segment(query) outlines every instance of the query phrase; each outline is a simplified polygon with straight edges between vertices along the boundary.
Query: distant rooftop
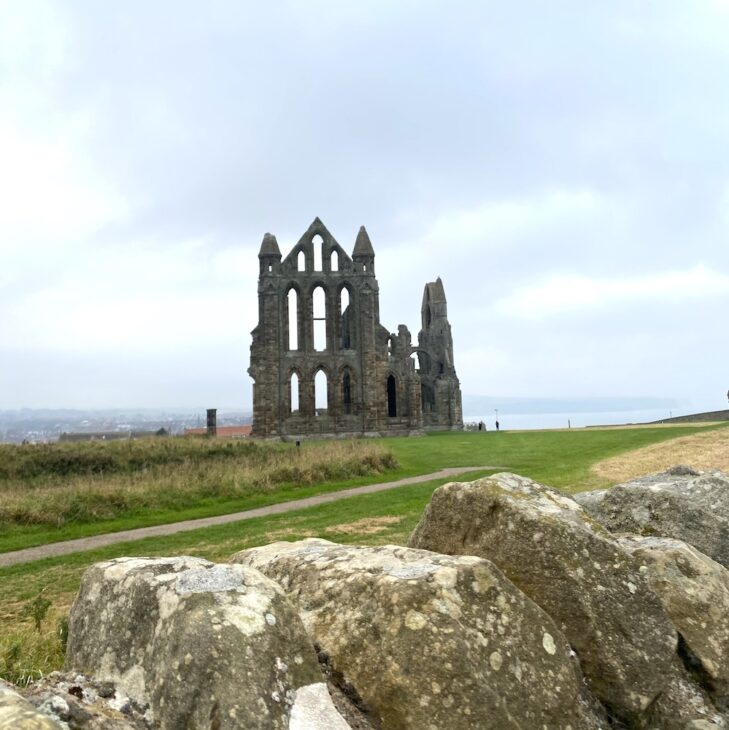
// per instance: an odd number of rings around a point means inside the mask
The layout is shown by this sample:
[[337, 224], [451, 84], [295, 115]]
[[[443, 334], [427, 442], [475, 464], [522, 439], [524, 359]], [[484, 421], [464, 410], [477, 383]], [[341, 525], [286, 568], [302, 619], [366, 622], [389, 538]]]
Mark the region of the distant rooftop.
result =
[[[217, 426], [216, 432], [218, 437], [227, 438], [248, 438], [251, 434], [252, 426], [250, 425], [228, 426]], [[203, 427], [201, 428], [186, 428], [184, 432], [185, 435], [207, 435], [207, 428]]]

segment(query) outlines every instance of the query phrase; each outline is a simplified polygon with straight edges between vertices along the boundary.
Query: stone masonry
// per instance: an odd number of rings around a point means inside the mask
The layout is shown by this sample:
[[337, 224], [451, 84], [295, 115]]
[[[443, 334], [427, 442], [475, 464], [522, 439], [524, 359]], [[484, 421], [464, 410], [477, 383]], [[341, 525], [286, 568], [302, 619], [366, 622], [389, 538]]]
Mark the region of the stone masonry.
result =
[[401, 324], [393, 334], [379, 323], [379, 290], [374, 267], [375, 254], [365, 227], [360, 227], [351, 258], [317, 217], [287, 256], [283, 258], [275, 237], [266, 232], [259, 253], [260, 271], [258, 288], [259, 322], [253, 331], [249, 372], [253, 380], [253, 436], [288, 438], [343, 435], [407, 434], [424, 430], [457, 430], [462, 428], [461, 392], [453, 361], [453, 346], [444, 288], [440, 279], [426, 284], [421, 308], [422, 326], [416, 346], [407, 327]]

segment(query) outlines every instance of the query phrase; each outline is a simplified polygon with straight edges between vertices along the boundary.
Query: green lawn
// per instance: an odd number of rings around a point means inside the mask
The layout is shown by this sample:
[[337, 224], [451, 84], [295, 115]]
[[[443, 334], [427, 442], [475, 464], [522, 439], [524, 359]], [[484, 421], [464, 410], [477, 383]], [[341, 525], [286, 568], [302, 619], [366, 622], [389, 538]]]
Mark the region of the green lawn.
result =
[[378, 441], [393, 451], [403, 470], [409, 473], [428, 473], [447, 466], [494, 465], [532, 478], [568, 492], [574, 492], [609, 485], [590, 473], [590, 467], [597, 461], [650, 444], [725, 426], [713, 425], [707, 427], [685, 426], [677, 427], [667, 426], [609, 429], [577, 429], [556, 431], [456, 432], [432, 434], [422, 439], [385, 439]]
[[[157, 509], [147, 506], [127, 509], [122, 516], [95, 520], [67, 520], [55, 527], [44, 524], [4, 524], [0, 540], [0, 552], [92, 535], [240, 511], [361, 485], [435, 472], [447, 466], [476, 466], [489, 465], [522, 474], [570, 492], [604, 486], [590, 471], [591, 464], [603, 458], [656, 442], [722, 426], [711, 425], [625, 429], [576, 429], [569, 431], [460, 432], [442, 433], [413, 438], [387, 438], [364, 442], [371, 445], [381, 445], [393, 452], [400, 467], [373, 474], [310, 484], [283, 483], [274, 488], [251, 488], [242, 496], [232, 498], [225, 496], [227, 490], [214, 488], [191, 504], [182, 500], [166, 499], [167, 506]], [[233, 463], [226, 471], [221, 471], [221, 479], [235, 479], [235, 467]], [[308, 451], [326, 448], [325, 444], [305, 444]], [[155, 476], [154, 488], [159, 489], [159, 478]]]

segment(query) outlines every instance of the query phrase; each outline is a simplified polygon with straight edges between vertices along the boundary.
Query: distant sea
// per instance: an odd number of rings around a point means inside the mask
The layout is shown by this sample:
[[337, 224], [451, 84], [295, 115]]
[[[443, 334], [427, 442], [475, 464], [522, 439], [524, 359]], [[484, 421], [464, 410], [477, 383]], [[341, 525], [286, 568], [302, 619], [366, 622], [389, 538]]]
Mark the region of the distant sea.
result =
[[[581, 428], [589, 426], [649, 423], [678, 416], [723, 409], [727, 406], [721, 399], [700, 401], [674, 401], [670, 399], [657, 403], [660, 399], [635, 399], [635, 404], [630, 403], [631, 399], [609, 399], [560, 401], [545, 399], [534, 401], [530, 409], [528, 399], [504, 399], [500, 408], [498, 398], [489, 398], [490, 407], [484, 408], [482, 403], [471, 403], [468, 397], [464, 396], [464, 423], [477, 423], [482, 420], [489, 431], [495, 429], [496, 408], [501, 430], [517, 430], [563, 428]], [[479, 402], [482, 397], [475, 397]]]

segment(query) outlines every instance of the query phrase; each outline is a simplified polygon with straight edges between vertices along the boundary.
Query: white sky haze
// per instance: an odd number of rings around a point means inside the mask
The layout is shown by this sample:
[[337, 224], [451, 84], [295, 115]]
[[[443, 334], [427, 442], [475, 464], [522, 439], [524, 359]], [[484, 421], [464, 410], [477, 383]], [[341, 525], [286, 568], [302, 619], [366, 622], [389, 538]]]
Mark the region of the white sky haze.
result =
[[698, 400], [721, 409], [729, 383], [729, 2], [667, 0], [464, 2], [252, 2], [0, 0], [0, 407], [164, 407], [202, 405], [250, 408], [249, 333], [256, 323], [257, 252], [265, 231], [275, 233], [284, 256], [317, 215], [350, 252], [359, 226], [365, 224], [375, 249], [382, 323], [394, 332], [401, 321], [417, 336], [423, 285], [443, 277], [463, 393], [531, 397], [651, 396]]

